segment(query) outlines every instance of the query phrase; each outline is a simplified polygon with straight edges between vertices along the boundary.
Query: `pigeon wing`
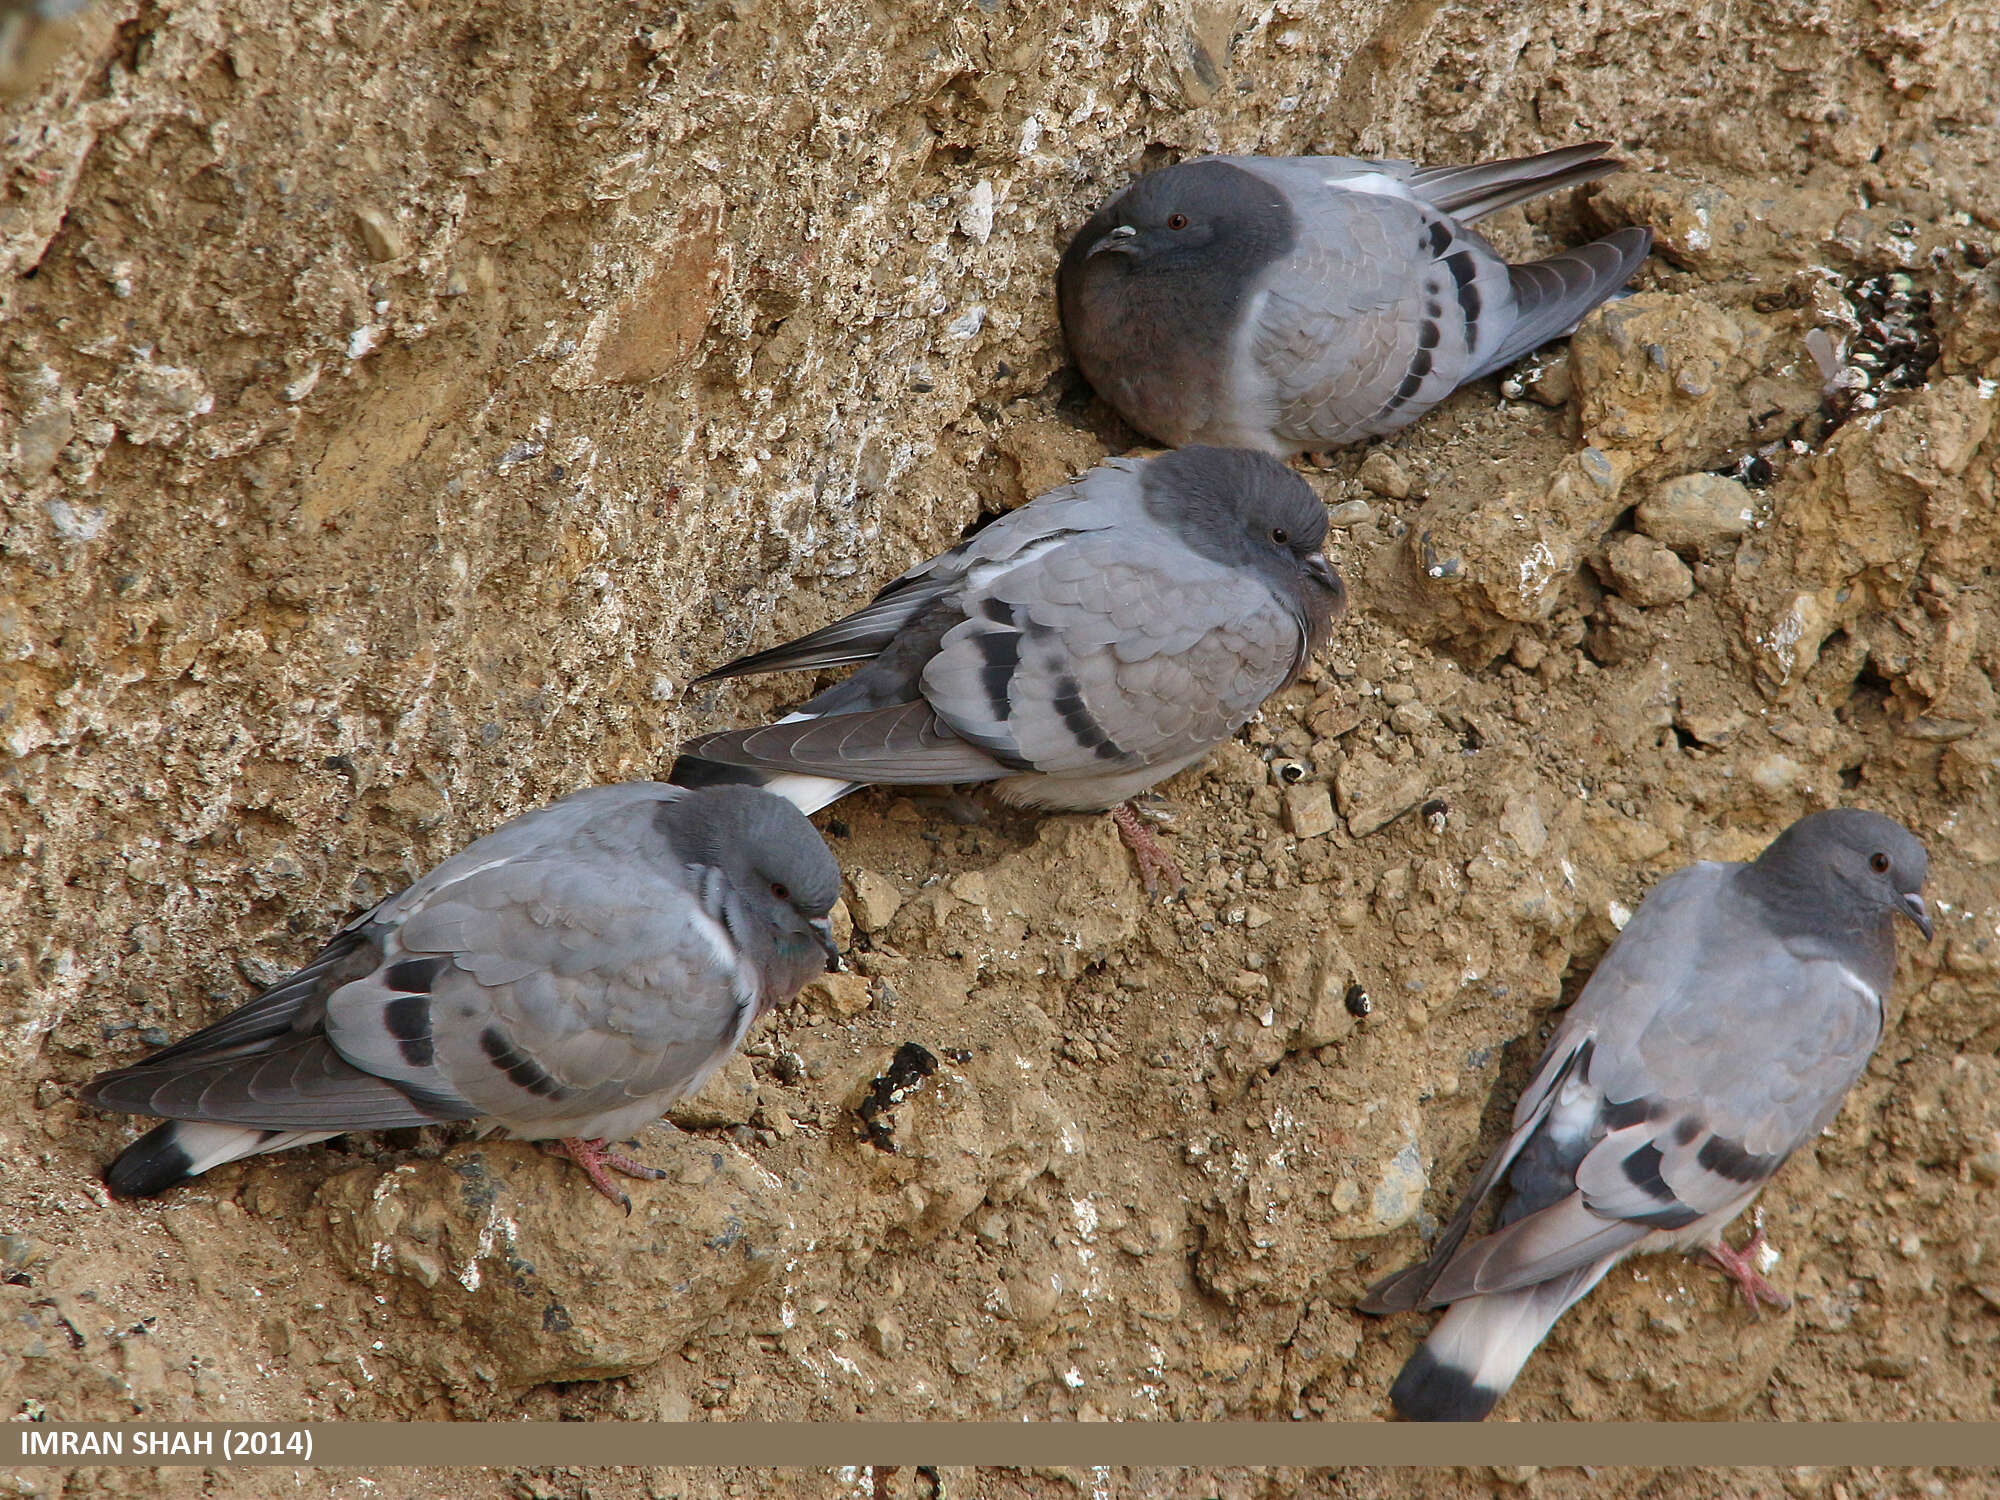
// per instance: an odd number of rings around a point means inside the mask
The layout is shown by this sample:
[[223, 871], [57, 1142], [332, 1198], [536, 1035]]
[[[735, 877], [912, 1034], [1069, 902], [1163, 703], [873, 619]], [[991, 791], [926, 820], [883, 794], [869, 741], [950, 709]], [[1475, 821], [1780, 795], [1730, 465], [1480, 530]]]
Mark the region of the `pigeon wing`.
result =
[[101, 1075], [82, 1092], [84, 1100], [111, 1109], [171, 1118], [293, 1130], [339, 1130], [401, 1127], [472, 1116], [476, 1111], [437, 1077], [410, 1072], [403, 1081], [390, 1081], [342, 1058], [325, 1033], [329, 997], [356, 978], [378, 972], [394, 928], [367, 920], [343, 932], [311, 963], [228, 1016], [136, 1064]]
[[398, 933], [400, 961], [343, 988], [329, 1002], [328, 1032], [343, 1054], [369, 1070], [403, 1081], [410, 1073], [442, 1075], [457, 1094], [519, 1135], [592, 1134], [587, 1122], [651, 1099], [664, 1104], [695, 1087], [737, 1045], [761, 1003], [756, 973], [683, 877], [665, 860], [639, 861], [571, 848], [477, 870], [410, 915]]
[[868, 660], [889, 647], [905, 629], [941, 601], [949, 601], [968, 587], [976, 588], [982, 572], [1017, 561], [1022, 554], [1051, 546], [1076, 530], [1102, 529], [1136, 513], [1139, 486], [1132, 476], [1137, 463], [1115, 458], [1083, 478], [1043, 494], [1029, 504], [997, 518], [958, 545], [911, 568], [882, 588], [864, 608], [792, 641], [738, 659], [694, 679], [698, 683], [735, 676], [829, 667]]
[[1441, 400], [1499, 349], [1514, 320], [1514, 295], [1508, 267], [1479, 234], [1409, 192], [1407, 182], [1374, 174], [1326, 173], [1311, 158], [1261, 162], [1249, 157], [1241, 162], [1276, 182], [1286, 194], [1298, 227], [1294, 249], [1265, 272], [1251, 301], [1244, 353], [1263, 383], [1274, 431], [1288, 440], [1318, 445], [1352, 441], [1410, 420]]
[[1183, 762], [1226, 738], [1304, 665], [1306, 627], [1257, 574], [1211, 561], [1151, 522], [1113, 532], [1092, 533], [993, 576], [963, 605], [967, 619], [948, 633], [923, 676], [923, 691], [944, 725], [1006, 764], [1057, 776], [1094, 776], [1110, 771]]

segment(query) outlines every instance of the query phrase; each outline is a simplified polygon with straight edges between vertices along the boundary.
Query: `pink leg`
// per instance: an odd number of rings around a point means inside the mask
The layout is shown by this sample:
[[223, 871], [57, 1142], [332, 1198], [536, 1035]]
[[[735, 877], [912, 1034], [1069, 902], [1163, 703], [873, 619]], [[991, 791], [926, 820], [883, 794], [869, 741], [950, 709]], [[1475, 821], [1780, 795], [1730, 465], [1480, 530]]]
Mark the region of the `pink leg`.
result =
[[1764, 1228], [1759, 1221], [1751, 1238], [1740, 1252], [1732, 1251], [1720, 1240], [1707, 1250], [1708, 1257], [1733, 1280], [1742, 1292], [1754, 1316], [1761, 1317], [1760, 1301], [1767, 1303], [1777, 1310], [1783, 1311], [1790, 1307], [1789, 1299], [1772, 1287], [1755, 1268], [1755, 1263], [1765, 1243]]
[[542, 1143], [542, 1149], [550, 1154], [566, 1157], [582, 1170], [594, 1188], [605, 1197], [621, 1205], [629, 1216], [631, 1209], [629, 1197], [614, 1187], [607, 1174], [612, 1171], [641, 1180], [661, 1180], [668, 1175], [662, 1170], [644, 1165], [621, 1153], [609, 1150], [605, 1141], [579, 1138], [564, 1138], [558, 1141]]
[[1130, 801], [1113, 808], [1111, 815], [1122, 837], [1134, 854], [1142, 882], [1149, 895], [1158, 894], [1160, 877], [1165, 876], [1173, 892], [1185, 887], [1185, 880], [1177, 864], [1145, 824]]

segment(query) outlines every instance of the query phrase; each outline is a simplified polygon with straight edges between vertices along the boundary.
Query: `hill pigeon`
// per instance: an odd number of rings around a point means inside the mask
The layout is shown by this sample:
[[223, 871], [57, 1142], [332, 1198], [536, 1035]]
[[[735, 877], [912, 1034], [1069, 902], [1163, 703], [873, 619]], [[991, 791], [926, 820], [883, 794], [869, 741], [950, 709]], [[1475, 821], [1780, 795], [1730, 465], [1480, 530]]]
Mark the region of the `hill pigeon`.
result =
[[1383, 435], [1413, 422], [1462, 384], [1498, 369], [1570, 330], [1589, 309], [1621, 289], [1649, 252], [1651, 231], [1635, 227], [1531, 264], [1510, 267], [1469, 224], [1508, 205], [1618, 170], [1600, 141], [1528, 157], [1471, 166], [1422, 169], [1409, 162], [1332, 157], [1203, 157], [1142, 176], [1087, 220], [1062, 257], [1058, 274], [1060, 316], [1071, 351], [1090, 385], [1136, 429], [1166, 444], [1214, 443], [1250, 447], [1286, 456]]
[[[705, 735], [686, 743], [671, 775], [679, 785], [751, 779], [811, 812], [861, 785], [993, 782], [1005, 802], [1079, 811], [1111, 808], [1197, 761], [1300, 673], [1345, 601], [1342, 584], [1323, 556], [1326, 512], [1308, 485], [1274, 458], [1244, 451], [1197, 447], [1144, 460], [1115, 459], [997, 519], [960, 545], [903, 573], [862, 610], [786, 644], [737, 660], [697, 680], [860, 663], [865, 666], [772, 726]], [[1127, 804], [1115, 814], [1151, 889], [1159, 872], [1179, 877]]]
[[605, 1148], [607, 1141], [640, 1129], [699, 1086], [729, 1057], [759, 1014], [789, 998], [835, 955], [827, 916], [840, 893], [837, 863], [815, 830], [791, 804], [749, 787], [691, 791], [652, 781], [585, 789], [503, 825], [343, 928], [313, 961], [225, 1018], [138, 1063], [98, 1076], [81, 1097], [105, 1109], [169, 1117], [119, 1155], [104, 1179], [115, 1197], [149, 1197], [231, 1159], [321, 1141], [343, 1132], [483, 1117], [513, 1137], [555, 1142], [602, 1194], [622, 1202], [605, 1169], [645, 1178], [661, 1175]]
[[[1359, 1308], [1371, 1313], [1450, 1306], [1390, 1391], [1397, 1412], [1413, 1420], [1481, 1420], [1491, 1411], [1557, 1318], [1628, 1254], [1703, 1245], [1751, 1298], [1785, 1304], [1756, 1271], [1761, 1229], [1742, 1253], [1724, 1249], [1720, 1234], [1786, 1161], [1832, 1119], [1878, 1043], [1896, 958], [1893, 918], [1907, 916], [1929, 939], [1932, 925], [1920, 891], [1928, 868], [1924, 847], [1897, 822], [1873, 812], [1840, 808], [1799, 819], [1750, 864], [1701, 862], [1662, 880], [1634, 914], [1558, 1027], [1513, 1115], [1513, 1132], [1480, 1171], [1428, 1259], [1372, 1286]], [[1472, 1217], [1505, 1176], [1511, 1193], [1493, 1234], [1465, 1243]]]

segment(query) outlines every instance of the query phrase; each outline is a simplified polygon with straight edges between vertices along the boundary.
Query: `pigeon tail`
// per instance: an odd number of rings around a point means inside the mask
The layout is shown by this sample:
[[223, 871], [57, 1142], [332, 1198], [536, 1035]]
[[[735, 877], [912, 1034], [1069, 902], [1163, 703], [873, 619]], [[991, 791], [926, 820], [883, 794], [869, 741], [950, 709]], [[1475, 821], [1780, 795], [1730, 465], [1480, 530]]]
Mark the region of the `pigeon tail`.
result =
[[1420, 1346], [1406, 1363], [1388, 1394], [1396, 1412], [1403, 1420], [1425, 1422], [1480, 1422], [1491, 1413], [1504, 1391], [1479, 1386], [1472, 1373], [1443, 1364], [1427, 1345]]
[[789, 772], [768, 770], [707, 760], [695, 755], [682, 755], [676, 759], [667, 779], [671, 784], [691, 789], [729, 785], [744, 785], [758, 787], [782, 798], [809, 816], [865, 784]]
[[1389, 1393], [1399, 1416], [1412, 1421], [1481, 1421], [1491, 1412], [1560, 1315], [1594, 1286], [1615, 1261], [1608, 1259], [1519, 1291], [1470, 1297], [1453, 1304], [1405, 1366]]
[[114, 1199], [150, 1198], [220, 1165], [245, 1157], [323, 1141], [339, 1132], [278, 1130], [219, 1123], [167, 1120], [129, 1145], [105, 1171], [104, 1182]]
[[687, 742], [672, 777], [678, 783], [688, 760], [719, 767], [740, 767], [761, 778], [757, 784], [810, 813], [863, 784], [943, 785], [999, 779], [1010, 768], [940, 723], [931, 705], [921, 699], [863, 712], [795, 714], [764, 727], [702, 735]]
[[1517, 307], [1516, 322], [1494, 354], [1467, 378], [1472, 380], [1501, 368], [1553, 339], [1567, 336], [1591, 309], [1619, 292], [1651, 251], [1652, 231], [1646, 228], [1625, 228], [1583, 246], [1534, 262], [1508, 268]]

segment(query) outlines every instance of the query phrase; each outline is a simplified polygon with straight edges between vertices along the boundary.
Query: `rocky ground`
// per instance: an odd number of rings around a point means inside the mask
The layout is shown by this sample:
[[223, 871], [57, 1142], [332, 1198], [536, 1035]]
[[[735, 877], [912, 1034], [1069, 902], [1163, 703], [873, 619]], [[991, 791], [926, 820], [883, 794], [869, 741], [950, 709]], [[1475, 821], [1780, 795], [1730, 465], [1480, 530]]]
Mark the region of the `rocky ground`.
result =
[[[1500, 1412], [1511, 1418], [1990, 1418], [2000, 1394], [2000, 624], [1993, 422], [2000, 375], [2000, 133], [1985, 11], [1827, 0], [1715, 16], [1707, 6], [905, 5], [144, 4], [107, 0], [0, 82], [0, 458], [0, 860], [0, 1403], [9, 1415], [309, 1418], [1371, 1417], [1426, 1321], [1356, 1316], [1362, 1285], [1417, 1253], [1499, 1131], [1553, 1018], [1656, 878], [1693, 858], [1746, 856], [1808, 809], [1853, 802], [1900, 816], [1930, 845], [1936, 944], [1906, 938], [1887, 1038], [1833, 1127], [1761, 1200], [1793, 1311], [1753, 1320], [1704, 1266], [1658, 1258], [1623, 1268], [1560, 1325]], [[1303, 681], [1157, 802], [1189, 893], [1149, 902], [1107, 819], [1014, 814], [982, 798], [857, 794], [819, 818], [846, 871], [851, 974], [817, 983], [642, 1151], [670, 1171], [624, 1218], [530, 1148], [436, 1130], [361, 1138], [225, 1170], [150, 1206], [110, 1205], [93, 1176], [131, 1129], [73, 1101], [84, 1079], [241, 1001], [356, 911], [504, 818], [583, 783], [662, 773], [678, 738], [780, 706], [802, 682], [685, 690], [705, 665], [828, 619], [974, 523], [1135, 442], [1065, 364], [1049, 291], [1066, 234], [1135, 169], [1199, 150], [1352, 150], [1446, 161], [1598, 136], [1616, 140], [1632, 171], [1491, 224], [1517, 256], [1627, 222], [1659, 236], [1633, 295], [1520, 369], [1462, 392], [1417, 428], [1316, 470], [1354, 606]], [[799, 1494], [1183, 1494], [1170, 1474], [791, 1476]], [[766, 1493], [743, 1476], [468, 1476], [466, 1494]], [[1773, 1496], [1973, 1494], [1966, 1476], [1815, 1471], [1744, 1480]], [[1367, 1494], [1405, 1479], [1256, 1472], [1199, 1476], [1218, 1495]], [[22, 1471], [21, 1493], [191, 1492], [199, 1475]], [[1692, 1478], [1626, 1476], [1589, 1493], [1724, 1493]], [[1584, 1494], [1577, 1473], [1506, 1474], [1525, 1494]]]

